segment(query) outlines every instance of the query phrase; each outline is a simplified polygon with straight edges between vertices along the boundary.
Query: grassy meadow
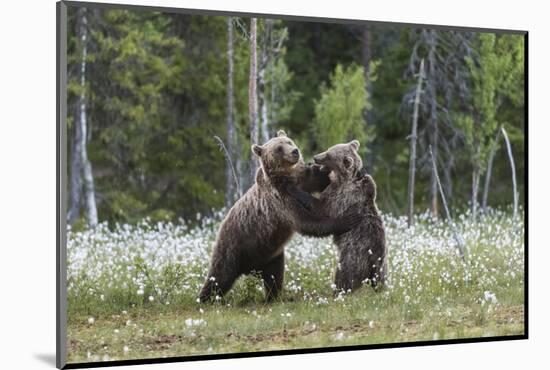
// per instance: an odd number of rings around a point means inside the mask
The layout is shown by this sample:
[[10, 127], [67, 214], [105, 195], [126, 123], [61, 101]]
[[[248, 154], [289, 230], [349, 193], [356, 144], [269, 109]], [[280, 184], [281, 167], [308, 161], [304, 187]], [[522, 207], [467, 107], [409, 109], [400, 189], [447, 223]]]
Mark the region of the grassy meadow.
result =
[[405, 217], [384, 216], [389, 250], [389, 276], [387, 286], [379, 293], [366, 286], [352, 294], [334, 294], [332, 280], [337, 261], [336, 250], [330, 238], [316, 239], [296, 235], [286, 247], [285, 291], [280, 300], [271, 304], [265, 303], [262, 282], [254, 276], [240, 278], [226, 297], [212, 304], [202, 305], [195, 300], [206, 275], [210, 252], [223, 211], [210, 218], [197, 217], [199, 225], [192, 227], [182, 223], [155, 223], [145, 220], [136, 225], [120, 224], [110, 228], [104, 223], [92, 230], [68, 231], [68, 362], [82, 362], [319, 347], [524, 334], [524, 233], [523, 216], [513, 221], [509, 211], [492, 209], [474, 223], [467, 212], [454, 220], [468, 250], [465, 262], [459, 257], [449, 222], [431, 219], [428, 214], [417, 215], [414, 228], [407, 228]]

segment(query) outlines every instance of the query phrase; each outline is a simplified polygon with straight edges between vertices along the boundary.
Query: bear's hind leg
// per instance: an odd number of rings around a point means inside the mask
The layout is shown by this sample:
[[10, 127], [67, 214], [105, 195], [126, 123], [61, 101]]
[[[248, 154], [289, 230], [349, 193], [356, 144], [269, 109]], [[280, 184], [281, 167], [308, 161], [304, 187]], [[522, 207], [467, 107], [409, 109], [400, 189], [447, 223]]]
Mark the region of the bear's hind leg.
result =
[[379, 261], [383, 258], [381, 256], [379, 260], [375, 261], [370, 267], [371, 267], [368, 274], [370, 280], [373, 288], [378, 292], [385, 284], [386, 282], [387, 260]]
[[361, 267], [357, 260], [357, 256], [354, 257], [353, 254], [341, 251], [338, 265], [336, 271], [335, 277], [336, 295], [343, 291], [346, 293], [351, 292], [357, 289], [361, 286], [363, 280], [360, 268]]
[[221, 261], [215, 264], [211, 267], [206, 280], [200, 292], [199, 297], [200, 302], [203, 303], [208, 301], [213, 297], [219, 296], [221, 297], [230, 290], [233, 284], [240, 274], [239, 273], [236, 265], [228, 262], [222, 263]]
[[336, 269], [334, 282], [336, 290], [334, 292], [334, 296], [339, 295], [343, 291], [345, 294], [351, 287], [351, 283], [349, 279], [348, 272], [345, 267], [345, 263], [344, 265], [340, 261]]
[[271, 260], [264, 268], [261, 273], [265, 288], [266, 298], [269, 301], [276, 299], [282, 290], [283, 286], [284, 276], [284, 252], [279, 255]]

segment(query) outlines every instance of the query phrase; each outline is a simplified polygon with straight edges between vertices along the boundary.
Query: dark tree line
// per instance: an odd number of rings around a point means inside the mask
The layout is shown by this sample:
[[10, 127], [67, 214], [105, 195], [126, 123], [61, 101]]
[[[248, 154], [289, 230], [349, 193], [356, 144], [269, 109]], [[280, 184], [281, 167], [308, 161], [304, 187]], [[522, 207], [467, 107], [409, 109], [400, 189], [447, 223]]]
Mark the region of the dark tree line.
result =
[[69, 7], [69, 99], [69, 222], [85, 221], [92, 226], [103, 220], [133, 222], [142, 218], [191, 220], [233, 203], [252, 182], [257, 160], [250, 155], [250, 143], [263, 142], [281, 127], [295, 139], [307, 159], [328, 146], [351, 139], [360, 139], [365, 164], [378, 183], [380, 207], [386, 212], [403, 213], [430, 209], [433, 216], [439, 216], [439, 196], [428, 150], [431, 146], [446, 197], [453, 208], [470, 208], [474, 214], [488, 206], [510, 205], [513, 198], [511, 169], [501, 132], [503, 127], [508, 134], [516, 168], [518, 193], [522, 194], [524, 159], [523, 37], [519, 35], [499, 35], [425, 29], [412, 29], [227, 17], [167, 14], [152, 12], [90, 9]]

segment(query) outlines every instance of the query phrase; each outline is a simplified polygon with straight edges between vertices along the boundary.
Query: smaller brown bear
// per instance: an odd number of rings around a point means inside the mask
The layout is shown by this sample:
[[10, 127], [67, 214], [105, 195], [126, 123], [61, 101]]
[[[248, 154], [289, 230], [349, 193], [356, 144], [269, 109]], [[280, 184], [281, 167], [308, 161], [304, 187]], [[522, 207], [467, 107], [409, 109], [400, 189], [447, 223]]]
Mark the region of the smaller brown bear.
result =
[[[358, 154], [359, 142], [355, 140], [349, 143], [335, 145], [324, 152], [314, 156], [315, 163], [321, 165], [330, 171], [331, 184], [322, 192], [319, 201], [311, 196], [304, 204], [322, 213], [338, 217], [353, 210], [362, 215], [362, 220], [348, 232], [334, 236], [333, 240], [337, 247], [339, 256], [339, 261], [335, 277], [335, 283], [337, 291], [352, 291], [360, 287], [363, 282], [369, 282], [374, 288], [385, 283], [387, 271], [387, 251], [384, 226], [376, 204], [376, 185], [371, 176], [362, 171], [362, 160]], [[305, 196], [301, 193], [299, 199]]]
[[308, 235], [325, 236], [346, 232], [361, 220], [360, 215], [356, 213], [348, 216], [340, 213], [338, 219], [331, 218], [318, 214], [314, 214], [303, 207], [299, 201], [290, 195], [289, 191], [299, 192], [298, 199], [303, 195], [311, 196], [305, 191], [321, 191], [329, 182], [327, 172], [320, 171], [320, 166], [304, 165], [300, 152], [294, 143], [283, 131], [279, 131], [277, 137], [271, 139], [263, 145], [252, 145], [252, 152], [260, 158], [261, 165], [256, 174], [256, 181], [252, 186], [231, 208], [220, 226], [212, 254], [208, 276], [199, 295], [200, 302], [204, 302], [216, 295], [222, 296], [228, 291], [239, 276], [253, 272], [259, 272], [262, 277], [268, 301], [276, 298], [282, 289], [284, 276], [284, 247], [295, 231]]

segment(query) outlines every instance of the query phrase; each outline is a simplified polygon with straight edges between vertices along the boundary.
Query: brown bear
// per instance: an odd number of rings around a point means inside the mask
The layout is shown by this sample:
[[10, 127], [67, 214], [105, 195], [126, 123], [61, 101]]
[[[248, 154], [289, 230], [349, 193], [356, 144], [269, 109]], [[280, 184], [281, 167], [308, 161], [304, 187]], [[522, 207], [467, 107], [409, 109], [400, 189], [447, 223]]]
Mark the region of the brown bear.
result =
[[[334, 236], [333, 240], [338, 249], [339, 261], [335, 276], [335, 283], [337, 291], [352, 291], [358, 288], [365, 282], [376, 288], [385, 283], [387, 271], [387, 250], [384, 225], [376, 204], [376, 185], [371, 176], [362, 169], [362, 161], [358, 153], [359, 143], [356, 139], [349, 143], [335, 145], [324, 152], [314, 156], [314, 162], [326, 168], [330, 173], [331, 184], [322, 192], [319, 201], [312, 197], [303, 203], [323, 214], [329, 214], [333, 217], [340, 217], [344, 214], [353, 211], [361, 214], [361, 221], [347, 232]], [[302, 201], [304, 193], [297, 192], [297, 200]]]
[[[277, 137], [271, 139], [263, 145], [252, 145], [252, 152], [260, 158], [261, 165], [257, 172], [255, 183], [232, 207], [221, 224], [213, 249], [208, 276], [198, 297], [202, 303], [217, 295], [222, 296], [230, 289], [234, 282], [240, 275], [255, 272], [261, 273], [268, 301], [276, 298], [282, 289], [284, 273], [284, 247], [295, 231], [308, 235], [318, 236], [337, 235], [347, 231], [359, 220], [359, 215], [339, 215], [339, 219], [334, 219], [310, 212], [297, 200], [304, 195], [311, 196], [306, 192], [321, 191], [329, 182], [328, 175], [320, 170], [320, 166], [304, 164], [299, 150], [294, 143], [283, 131], [279, 131]], [[294, 197], [290, 195], [290, 191], [294, 192]]]

